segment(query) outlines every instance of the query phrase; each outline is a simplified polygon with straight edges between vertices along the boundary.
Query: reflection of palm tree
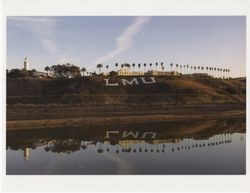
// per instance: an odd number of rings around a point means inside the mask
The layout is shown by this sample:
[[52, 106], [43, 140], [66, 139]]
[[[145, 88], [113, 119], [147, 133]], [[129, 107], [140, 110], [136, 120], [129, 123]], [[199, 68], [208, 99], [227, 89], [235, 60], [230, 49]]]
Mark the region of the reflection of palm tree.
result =
[[84, 151], [87, 147], [87, 145], [83, 142], [82, 141], [81, 147]]
[[153, 148], [151, 143], [150, 147], [151, 145], [151, 152], [153, 152]]
[[116, 144], [116, 153], [119, 153], [118, 144]]
[[180, 144], [180, 139], [178, 139], [177, 149], [179, 152], [180, 148], [179, 146]]
[[106, 151], [109, 152], [110, 148], [109, 150], [109, 143], [107, 143], [107, 147]]
[[139, 145], [139, 152], [142, 152], [141, 143]]
[[148, 151], [147, 146], [145, 141], [145, 152], [147, 152]]
[[190, 149], [190, 143], [189, 145], [190, 139], [188, 139], [188, 149]]
[[104, 151], [101, 146], [101, 142], [99, 142], [99, 149], [97, 151], [98, 153], [102, 153]]
[[172, 141], [172, 151], [173, 153], [174, 149], [173, 145], [174, 141]]
[[136, 152], [135, 143], [133, 146], [133, 152]]

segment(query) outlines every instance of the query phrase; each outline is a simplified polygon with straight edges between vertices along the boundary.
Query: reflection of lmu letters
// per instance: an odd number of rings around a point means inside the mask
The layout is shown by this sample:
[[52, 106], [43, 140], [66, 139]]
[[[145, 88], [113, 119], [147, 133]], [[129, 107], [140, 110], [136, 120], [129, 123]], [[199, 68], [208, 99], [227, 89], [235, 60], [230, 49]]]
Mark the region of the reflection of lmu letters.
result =
[[[137, 139], [139, 138], [144, 139], [148, 138], [146, 139], [152, 139], [156, 138], [157, 133], [155, 132], [144, 132], [142, 133], [138, 131], [123, 131], [121, 137], [122, 138], [131, 138]], [[117, 135], [121, 134], [120, 133], [119, 131], [106, 131], [106, 135], [105, 138], [118, 137]]]

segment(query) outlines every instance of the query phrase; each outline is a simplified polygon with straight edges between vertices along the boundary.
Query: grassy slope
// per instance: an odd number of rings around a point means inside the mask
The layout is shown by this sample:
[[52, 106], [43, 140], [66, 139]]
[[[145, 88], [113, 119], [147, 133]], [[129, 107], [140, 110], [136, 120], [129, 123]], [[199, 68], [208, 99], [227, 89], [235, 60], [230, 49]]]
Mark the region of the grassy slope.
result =
[[[73, 104], [71, 103], [93, 104], [91, 103], [109, 104], [132, 103], [136, 104], [161, 103], [186, 104], [199, 103], [245, 103], [246, 99], [246, 84], [245, 80], [225, 80], [209, 78], [166, 77], [162, 77], [156, 78], [157, 82], [156, 84], [148, 85], [141, 85], [110, 87], [106, 87], [103, 77], [85, 77], [81, 79], [44, 80], [40, 80], [28, 79], [24, 80], [12, 79], [7, 79], [7, 103], [10, 104], [23, 103], [28, 104], [67, 103]], [[121, 83], [121, 78], [113, 77], [112, 81], [117, 81]], [[73, 97], [68, 95], [78, 95]], [[18, 97], [9, 97], [11, 96], [20, 96]], [[127, 78], [125, 79], [131, 79], [132, 77]]]

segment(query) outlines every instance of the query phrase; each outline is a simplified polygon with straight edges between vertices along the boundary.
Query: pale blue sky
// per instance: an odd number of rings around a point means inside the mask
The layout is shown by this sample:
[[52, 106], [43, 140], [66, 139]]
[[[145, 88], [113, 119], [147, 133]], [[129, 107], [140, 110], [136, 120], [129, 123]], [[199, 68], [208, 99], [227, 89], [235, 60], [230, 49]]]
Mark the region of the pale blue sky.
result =
[[115, 17], [99, 16], [80, 16], [52, 17], [7, 17], [7, 68], [22, 68], [24, 57], [29, 56], [31, 69], [43, 70], [45, 66], [49, 65], [67, 63], [72, 63], [91, 71], [96, 70], [96, 63], [101, 63], [104, 65], [109, 65], [110, 70], [115, 69], [114, 62], [122, 63], [126, 62], [131, 63], [148, 63], [163, 62], [166, 70], [170, 69], [169, 64], [172, 63], [218, 67], [231, 69], [231, 74], [233, 77], [246, 75], [246, 18], [243, 16], [169, 16], [137, 17], [119, 16]]

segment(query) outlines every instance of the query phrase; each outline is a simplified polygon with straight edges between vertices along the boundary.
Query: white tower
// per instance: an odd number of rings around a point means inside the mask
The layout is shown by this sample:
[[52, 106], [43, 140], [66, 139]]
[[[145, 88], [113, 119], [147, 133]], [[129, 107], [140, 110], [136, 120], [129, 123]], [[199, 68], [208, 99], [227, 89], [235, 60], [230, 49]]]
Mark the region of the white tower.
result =
[[27, 57], [25, 57], [24, 62], [24, 70], [27, 71], [29, 66], [29, 63]]

